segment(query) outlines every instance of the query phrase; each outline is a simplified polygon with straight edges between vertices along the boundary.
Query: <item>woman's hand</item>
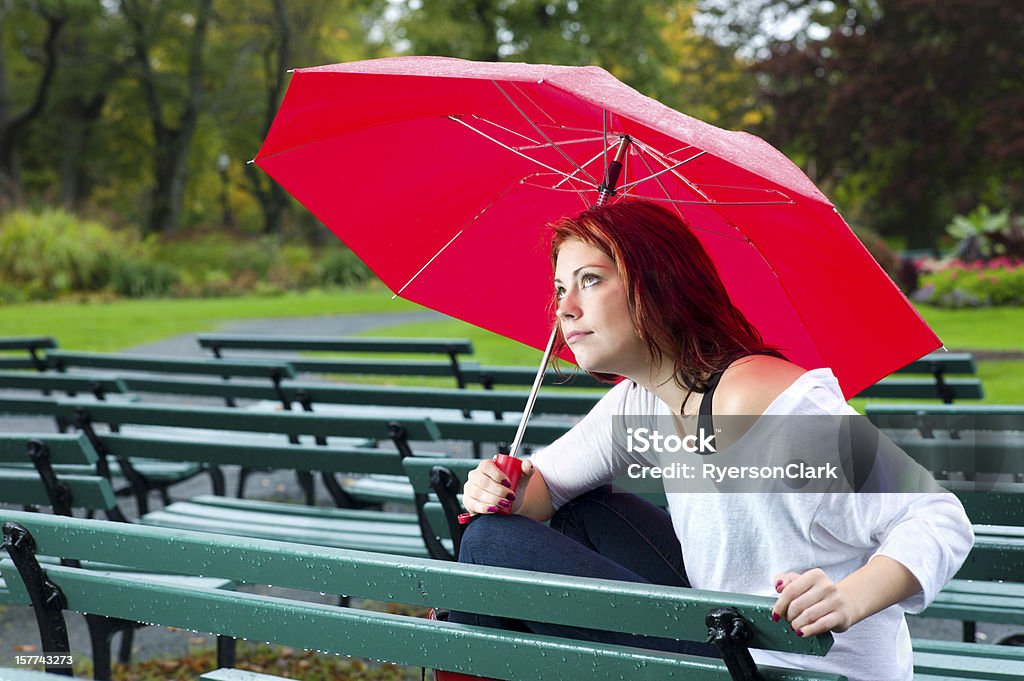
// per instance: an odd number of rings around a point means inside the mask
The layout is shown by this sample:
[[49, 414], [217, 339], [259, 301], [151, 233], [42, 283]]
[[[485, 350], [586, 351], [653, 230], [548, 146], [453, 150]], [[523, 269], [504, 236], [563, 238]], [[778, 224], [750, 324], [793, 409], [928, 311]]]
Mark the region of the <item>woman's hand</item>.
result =
[[844, 632], [859, 620], [855, 613], [853, 603], [840, 585], [833, 583], [822, 569], [816, 568], [802, 574], [790, 572], [775, 576], [775, 589], [780, 595], [772, 611], [772, 620], [786, 619], [792, 628], [799, 636], [812, 636], [830, 631]]
[[516, 490], [511, 489], [510, 482], [507, 475], [499, 469], [493, 460], [488, 459], [480, 462], [476, 469], [469, 473], [463, 491], [463, 504], [467, 511], [474, 514], [490, 514], [502, 512], [516, 513], [522, 505], [529, 480], [535, 470], [531, 461], [527, 459], [522, 462], [522, 473]]
[[810, 636], [832, 631], [840, 633], [846, 631], [856, 623], [921, 591], [921, 585], [909, 569], [894, 559], [884, 555], [874, 557], [866, 564], [837, 583], [833, 583], [822, 569], [816, 568], [803, 573], [788, 572], [776, 576], [774, 586], [780, 596], [772, 611], [773, 620], [784, 618], [800, 636]]

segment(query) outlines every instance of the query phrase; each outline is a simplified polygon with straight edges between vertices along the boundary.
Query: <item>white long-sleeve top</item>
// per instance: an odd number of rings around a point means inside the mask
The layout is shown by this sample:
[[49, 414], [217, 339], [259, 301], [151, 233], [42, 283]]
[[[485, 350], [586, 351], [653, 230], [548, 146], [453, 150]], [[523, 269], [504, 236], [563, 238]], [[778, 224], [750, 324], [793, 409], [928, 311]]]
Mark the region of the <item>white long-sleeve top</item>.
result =
[[[756, 663], [844, 674], [852, 681], [910, 681], [913, 675], [911, 643], [904, 612], [917, 613], [925, 608], [962, 565], [973, 543], [972, 527], [958, 499], [950, 493], [668, 493], [669, 511], [683, 553], [687, 575], [693, 588], [775, 597], [773, 578], [780, 573], [821, 568], [836, 583], [878, 555], [888, 556], [908, 568], [922, 586], [921, 592], [856, 624], [845, 633], [834, 633], [835, 643], [827, 655], [820, 657], [752, 650]], [[672, 410], [652, 393], [626, 380], [610, 390], [587, 416], [561, 438], [532, 458], [547, 483], [555, 509], [573, 498], [624, 475], [630, 463], [658, 464], [628, 451], [613, 428], [614, 415], [669, 417]], [[837, 381], [829, 369], [815, 369], [802, 375], [770, 404], [764, 415], [832, 415], [857, 414], [845, 401]]]

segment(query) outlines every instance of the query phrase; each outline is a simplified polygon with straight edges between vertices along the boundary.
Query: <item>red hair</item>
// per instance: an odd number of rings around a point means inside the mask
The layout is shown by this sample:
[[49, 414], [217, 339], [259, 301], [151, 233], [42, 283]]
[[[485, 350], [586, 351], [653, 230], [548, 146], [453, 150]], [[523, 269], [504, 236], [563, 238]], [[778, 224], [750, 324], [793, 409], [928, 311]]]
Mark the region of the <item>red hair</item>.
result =
[[[633, 324], [651, 356], [673, 362], [675, 379], [685, 390], [705, 392], [709, 375], [748, 355], [763, 354], [784, 357], [776, 349], [765, 344], [760, 334], [731, 302], [714, 264], [688, 225], [677, 214], [654, 202], [640, 199], [624, 199], [612, 204], [589, 209], [574, 218], [563, 218], [548, 226], [552, 229], [551, 258], [554, 267], [560, 247], [568, 240], [578, 240], [602, 251], [613, 261], [626, 291]], [[553, 356], [557, 356], [567, 345], [559, 332]], [[593, 377], [610, 382], [618, 381], [618, 376], [594, 373]]]

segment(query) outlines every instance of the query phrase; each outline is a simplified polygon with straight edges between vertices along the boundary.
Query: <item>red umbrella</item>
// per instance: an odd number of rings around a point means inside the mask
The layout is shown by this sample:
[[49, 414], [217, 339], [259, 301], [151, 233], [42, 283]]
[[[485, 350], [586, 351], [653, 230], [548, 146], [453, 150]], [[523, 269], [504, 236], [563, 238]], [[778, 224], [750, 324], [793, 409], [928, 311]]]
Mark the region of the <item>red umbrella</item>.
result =
[[617, 195], [643, 197], [664, 202], [685, 216], [716, 263], [732, 299], [769, 342], [806, 369], [831, 366], [847, 397], [941, 345], [938, 339], [853, 234], [830, 202], [792, 162], [764, 141], [747, 133], [723, 130], [684, 115], [636, 92], [600, 68], [477, 62], [435, 57], [402, 57], [296, 70], [280, 109], [255, 162], [328, 226], [394, 291], [405, 298], [543, 350], [551, 332], [551, 274], [545, 223], [562, 216], [576, 214], [595, 203], [609, 163], [620, 148], [624, 151]]

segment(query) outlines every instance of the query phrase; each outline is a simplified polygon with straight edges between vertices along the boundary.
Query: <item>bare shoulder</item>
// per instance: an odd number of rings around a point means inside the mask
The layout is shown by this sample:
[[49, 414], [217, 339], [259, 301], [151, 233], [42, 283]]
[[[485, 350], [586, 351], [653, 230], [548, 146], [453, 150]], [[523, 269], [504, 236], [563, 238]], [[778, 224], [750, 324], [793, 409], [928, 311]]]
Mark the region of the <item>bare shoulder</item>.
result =
[[806, 370], [788, 361], [769, 356], [759, 355], [740, 359], [733, 363], [724, 373], [715, 394], [713, 408], [714, 413], [725, 415], [761, 415], [774, 400], [800, 377]]

